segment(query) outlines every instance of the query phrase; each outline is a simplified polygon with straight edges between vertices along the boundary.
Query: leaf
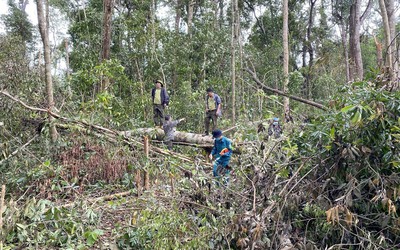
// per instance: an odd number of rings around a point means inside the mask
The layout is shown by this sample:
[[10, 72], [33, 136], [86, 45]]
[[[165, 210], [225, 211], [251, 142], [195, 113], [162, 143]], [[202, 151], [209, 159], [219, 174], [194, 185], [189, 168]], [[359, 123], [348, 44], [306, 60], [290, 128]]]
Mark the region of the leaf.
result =
[[361, 113], [362, 112], [359, 111], [355, 112], [355, 113], [351, 119], [351, 124], [355, 125], [356, 124], [360, 122], [361, 120]]
[[335, 138], [335, 127], [332, 127], [330, 131], [330, 137], [333, 141]]
[[347, 106], [341, 109], [341, 112], [344, 113], [345, 113], [355, 108], [355, 105], [351, 105]]
[[345, 210], [346, 214], [345, 221], [348, 226], [351, 226], [353, 222], [353, 214], [346, 208]]

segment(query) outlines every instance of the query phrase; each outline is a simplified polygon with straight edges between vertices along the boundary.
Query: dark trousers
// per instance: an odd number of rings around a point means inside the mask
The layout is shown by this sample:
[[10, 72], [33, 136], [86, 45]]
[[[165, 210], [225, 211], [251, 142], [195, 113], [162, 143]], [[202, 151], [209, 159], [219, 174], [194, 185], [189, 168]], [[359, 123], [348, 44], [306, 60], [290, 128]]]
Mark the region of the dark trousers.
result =
[[164, 105], [158, 104], [153, 104], [154, 120], [155, 126], [162, 126], [164, 121]]
[[172, 140], [167, 141], [165, 143], [167, 144], [167, 148], [168, 150], [172, 150], [173, 144]]
[[204, 120], [205, 128], [205, 132], [207, 135], [210, 131], [209, 129], [210, 127], [210, 120], [212, 120], [212, 130], [215, 130], [217, 127], [217, 121], [218, 117], [216, 113], [216, 110], [211, 110], [213, 111], [207, 111], [206, 113], [205, 122]]

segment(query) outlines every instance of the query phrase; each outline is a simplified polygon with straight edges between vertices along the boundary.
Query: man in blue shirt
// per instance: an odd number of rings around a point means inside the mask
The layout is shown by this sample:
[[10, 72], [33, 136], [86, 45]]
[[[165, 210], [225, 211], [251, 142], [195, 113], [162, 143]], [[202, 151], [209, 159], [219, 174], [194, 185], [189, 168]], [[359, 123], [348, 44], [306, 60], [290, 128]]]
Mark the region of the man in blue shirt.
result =
[[213, 176], [217, 178], [217, 184], [218, 186], [220, 176], [223, 175], [225, 176], [225, 186], [229, 180], [229, 176], [231, 168], [230, 168], [229, 164], [232, 153], [232, 148], [231, 141], [227, 138], [222, 135], [222, 131], [216, 128], [212, 133], [214, 140], [214, 146], [210, 155], [210, 160], [215, 159], [213, 166]]
[[215, 130], [217, 127], [217, 122], [218, 116], [221, 116], [221, 98], [210, 88], [207, 89], [207, 94], [205, 102], [206, 106], [205, 111], [206, 111], [205, 122], [204, 120], [205, 128], [205, 134], [203, 135], [207, 136], [209, 134], [210, 124], [210, 120], [212, 120], [212, 130]]

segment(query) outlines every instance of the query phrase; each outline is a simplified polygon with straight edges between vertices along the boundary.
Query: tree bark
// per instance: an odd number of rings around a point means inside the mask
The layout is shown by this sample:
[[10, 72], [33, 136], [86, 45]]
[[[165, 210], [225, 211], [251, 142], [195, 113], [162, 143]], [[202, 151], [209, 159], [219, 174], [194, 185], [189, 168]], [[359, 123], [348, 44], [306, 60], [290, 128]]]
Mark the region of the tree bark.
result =
[[351, 81], [358, 80], [363, 80], [363, 65], [361, 52], [360, 37], [361, 16], [360, 12], [361, 6], [361, 0], [354, 0], [350, 8], [349, 24], [350, 34], [350, 79]]
[[[196, 144], [200, 146], [202, 145], [204, 146], [208, 146], [213, 145], [214, 141], [211, 136], [204, 136], [200, 134], [185, 132], [176, 131], [174, 141], [184, 143]], [[138, 129], [127, 131], [122, 131], [121, 134], [122, 135], [129, 137], [133, 135], [138, 136], [148, 135], [152, 135], [155, 139], [159, 140], [163, 140], [164, 136], [164, 132], [162, 129], [158, 128], [138, 128]]]
[[180, 29], [181, 12], [181, 0], [176, 0], [175, 11], [175, 33], [178, 34]]
[[65, 39], [64, 42], [65, 48], [65, 52], [66, 68], [66, 75], [68, 79], [70, 76], [69, 60], [69, 54], [68, 49], [69, 51], [68, 43], [68, 39]]
[[[283, 91], [284, 93], [288, 93], [289, 75], [289, 55], [288, 28], [288, 0], [283, 0], [283, 78], [284, 76]], [[283, 98], [284, 110], [285, 118], [285, 122], [290, 122], [292, 119], [290, 113], [289, 97], [285, 97]]]
[[391, 32], [389, 22], [388, 15], [386, 7], [385, 2], [384, 0], [379, 0], [379, 5], [383, 22], [383, 25], [385, 37], [386, 57], [386, 59], [385, 66], [389, 67], [390, 72], [393, 68], [392, 50], [391, 43], [392, 39], [391, 36]]
[[[103, 22], [102, 47], [101, 62], [103, 62], [110, 59], [111, 36], [112, 32], [112, 15], [114, 3], [114, 0], [103, 0]], [[107, 90], [109, 86], [110, 79], [106, 76], [102, 76], [100, 87], [98, 88], [98, 92], [101, 92]]]
[[344, 57], [346, 76], [346, 82], [350, 82], [351, 77], [350, 76], [350, 70], [349, 59], [349, 55], [347, 43], [347, 25], [345, 24], [343, 20], [341, 20], [340, 28], [341, 36], [341, 40], [343, 48]]
[[[43, 0], [37, 0], [37, 10], [39, 30], [41, 36], [44, 49], [45, 71], [46, 88], [47, 96], [48, 107], [49, 111], [54, 111], [54, 106], [53, 85], [51, 71], [51, 60], [49, 40], [48, 22], [47, 21], [48, 13], [44, 13], [43, 4], [44, 6]], [[51, 141], [54, 142], [57, 140], [57, 131], [55, 126], [53, 122], [54, 118], [49, 114], [50, 132]], [[47, 5], [47, 0], [45, 0], [45, 4]], [[48, 11], [48, 8], [45, 9]]]
[[231, 3], [232, 24], [231, 39], [231, 70], [232, 92], [232, 118], [231, 116], [232, 125], [235, 125], [236, 119], [236, 108], [235, 110], [236, 104], [236, 73], [236, 52], [237, 34], [237, 26], [238, 22], [237, 17], [238, 5], [237, 0], [232, 0]]
[[193, 20], [194, 10], [195, 1], [193, 0], [189, 0], [188, 5], [188, 9], [187, 26], [187, 34], [188, 34], [190, 38], [191, 36], [191, 28]]
[[[303, 87], [304, 95], [306, 99], [309, 99], [310, 91], [310, 86], [312, 75], [311, 73], [313, 64], [314, 55], [314, 51], [312, 46], [311, 35], [311, 31], [313, 26], [314, 16], [314, 9], [316, 1], [317, 0], [310, 0], [310, 6], [308, 22], [307, 28], [306, 41], [304, 50], [307, 51], [307, 52], [309, 56], [308, 69], [305, 75], [304, 83]], [[303, 58], [303, 64], [305, 64], [305, 58]]]

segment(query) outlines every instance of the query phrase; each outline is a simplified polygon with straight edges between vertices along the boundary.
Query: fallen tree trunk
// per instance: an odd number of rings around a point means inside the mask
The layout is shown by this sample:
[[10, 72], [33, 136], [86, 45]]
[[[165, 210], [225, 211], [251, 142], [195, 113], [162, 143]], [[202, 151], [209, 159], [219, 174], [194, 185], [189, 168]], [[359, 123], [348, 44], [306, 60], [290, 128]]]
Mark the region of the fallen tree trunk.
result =
[[254, 72], [247, 68], [246, 70], [252, 77], [255, 82], [264, 90], [266, 90], [289, 98], [295, 100], [323, 110], [328, 110], [328, 108], [322, 104], [309, 100], [305, 99], [295, 96], [291, 95], [280, 90], [271, 88], [267, 86], [260, 81], [257, 76]]
[[[185, 143], [195, 144], [199, 147], [212, 147], [214, 143], [214, 142], [211, 136], [204, 136], [200, 134], [198, 134], [187, 132], [176, 131], [175, 133], [175, 137], [174, 142]], [[158, 128], [138, 128], [138, 129], [127, 131], [123, 131], [122, 130], [121, 135], [128, 137], [134, 136], [138, 136], [149, 135], [153, 139], [159, 140], [163, 140], [164, 136], [164, 132], [162, 129]]]

